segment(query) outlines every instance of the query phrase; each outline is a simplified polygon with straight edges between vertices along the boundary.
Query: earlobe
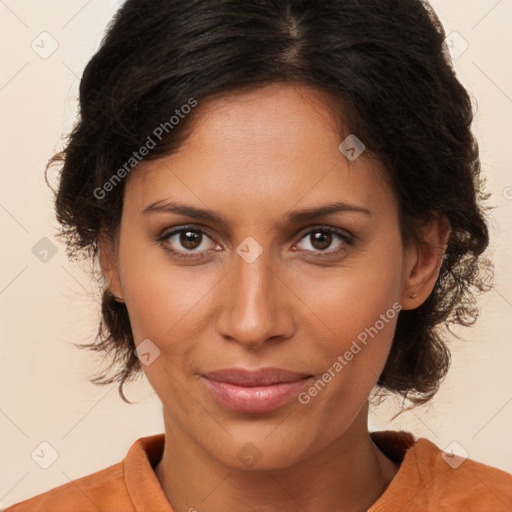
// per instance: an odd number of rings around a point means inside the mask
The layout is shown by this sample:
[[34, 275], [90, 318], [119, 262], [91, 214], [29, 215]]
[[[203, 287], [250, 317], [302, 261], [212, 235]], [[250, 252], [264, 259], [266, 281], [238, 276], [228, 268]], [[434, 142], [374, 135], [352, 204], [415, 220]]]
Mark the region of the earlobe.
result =
[[110, 293], [117, 302], [124, 302], [122, 295], [122, 289], [118, 267], [116, 252], [113, 241], [105, 237], [100, 237], [98, 248], [99, 261], [103, 277]]
[[404, 310], [413, 309], [419, 306], [428, 298], [434, 287], [438, 277], [445, 253], [451, 231], [450, 224], [447, 218], [443, 216], [438, 216], [418, 230], [418, 234], [419, 242], [410, 252], [407, 259], [408, 265], [406, 272], [402, 296], [402, 305]]

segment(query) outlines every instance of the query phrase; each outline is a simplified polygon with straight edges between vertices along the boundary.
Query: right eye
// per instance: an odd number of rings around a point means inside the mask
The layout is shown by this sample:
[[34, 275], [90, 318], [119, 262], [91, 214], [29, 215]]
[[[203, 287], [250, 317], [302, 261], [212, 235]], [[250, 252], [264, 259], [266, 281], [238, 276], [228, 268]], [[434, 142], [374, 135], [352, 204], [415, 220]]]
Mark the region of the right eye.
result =
[[[158, 239], [166, 250], [179, 258], [186, 258], [184, 259], [194, 258], [199, 259], [204, 258], [209, 246], [211, 247], [213, 241], [204, 231], [195, 227], [181, 227], [163, 235]], [[207, 243], [206, 239], [210, 240], [210, 243]]]

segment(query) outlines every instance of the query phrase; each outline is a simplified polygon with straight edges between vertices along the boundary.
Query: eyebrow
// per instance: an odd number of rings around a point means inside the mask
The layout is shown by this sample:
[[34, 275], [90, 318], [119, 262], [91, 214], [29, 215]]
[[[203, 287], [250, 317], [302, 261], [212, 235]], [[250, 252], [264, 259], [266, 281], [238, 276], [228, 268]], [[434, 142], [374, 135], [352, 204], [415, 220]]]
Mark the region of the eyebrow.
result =
[[[173, 201], [160, 200], [145, 207], [141, 214], [146, 215], [157, 212], [164, 213], [172, 213], [179, 214], [193, 218], [212, 221], [222, 225], [228, 228], [228, 223], [223, 217], [211, 210], [184, 204]], [[363, 207], [344, 202], [337, 202], [307, 209], [289, 211], [284, 217], [284, 222], [297, 223], [308, 221], [334, 213], [341, 212], [356, 212], [371, 216], [373, 212]]]

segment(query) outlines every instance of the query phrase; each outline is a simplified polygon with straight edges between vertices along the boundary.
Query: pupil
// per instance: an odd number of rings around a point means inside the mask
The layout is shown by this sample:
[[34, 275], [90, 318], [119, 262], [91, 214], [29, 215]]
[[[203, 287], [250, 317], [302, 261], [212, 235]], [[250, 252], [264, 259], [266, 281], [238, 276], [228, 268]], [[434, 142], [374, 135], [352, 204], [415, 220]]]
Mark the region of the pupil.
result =
[[181, 233], [180, 242], [183, 246], [189, 249], [193, 249], [197, 247], [198, 246], [197, 242], [199, 238], [199, 234], [196, 232], [190, 231], [186, 231]]
[[[313, 236], [314, 240], [313, 242], [313, 246], [318, 249], [323, 249], [328, 248], [331, 242], [331, 235], [332, 234], [321, 231], [317, 231], [319, 232], [315, 232]], [[315, 244], [320, 241], [320, 247], [319, 247]]]

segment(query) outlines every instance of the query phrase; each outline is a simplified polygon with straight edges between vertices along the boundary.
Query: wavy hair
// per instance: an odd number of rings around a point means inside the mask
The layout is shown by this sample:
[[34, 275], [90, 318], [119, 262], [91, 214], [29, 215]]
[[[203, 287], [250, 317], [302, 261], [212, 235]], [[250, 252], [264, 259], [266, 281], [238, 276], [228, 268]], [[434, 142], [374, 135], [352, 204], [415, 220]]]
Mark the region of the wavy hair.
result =
[[[123, 200], [124, 180], [117, 184], [104, 200], [95, 194], [160, 125], [192, 97], [198, 101], [277, 83], [304, 84], [323, 92], [344, 127], [364, 141], [368, 153], [383, 162], [398, 199], [401, 231], [405, 245], [416, 240], [417, 227], [437, 213], [447, 217], [452, 229], [436, 285], [427, 300], [416, 309], [400, 312], [390, 354], [378, 382], [379, 389], [397, 393], [418, 406], [432, 399], [451, 364], [444, 330], [452, 325], [473, 325], [478, 315], [476, 294], [491, 288], [492, 264], [483, 254], [490, 240], [482, 203], [487, 197], [481, 177], [478, 145], [471, 131], [473, 110], [470, 96], [458, 80], [447, 51], [443, 26], [427, 1], [414, 0], [127, 0], [114, 16], [99, 47], [84, 70], [79, 89], [79, 115], [63, 149], [47, 164], [61, 166], [55, 201], [56, 213], [69, 258], [97, 258], [99, 236], [113, 237], [120, 223]], [[122, 386], [141, 373], [126, 307], [103, 289], [100, 324], [95, 342], [79, 346], [110, 355], [110, 370], [92, 379], [95, 384], [119, 383], [119, 395], [127, 402]], [[163, 138], [147, 158], [152, 159], [176, 151], [193, 128], [193, 111]]]

